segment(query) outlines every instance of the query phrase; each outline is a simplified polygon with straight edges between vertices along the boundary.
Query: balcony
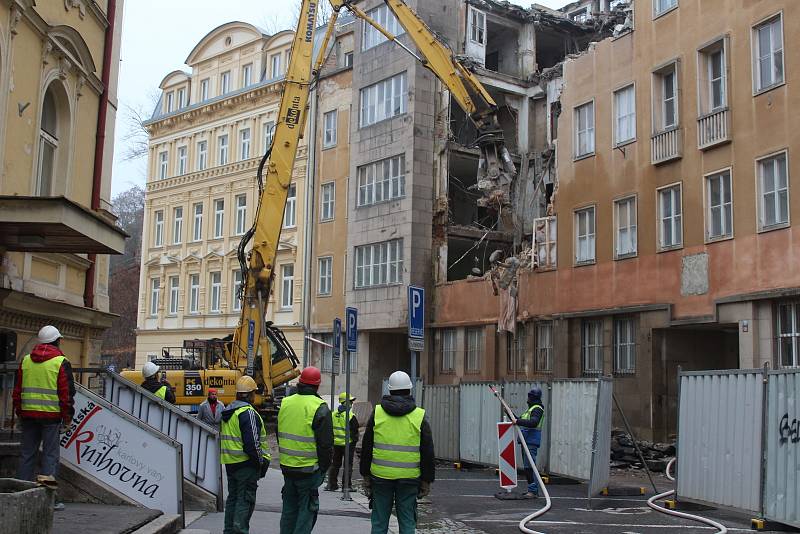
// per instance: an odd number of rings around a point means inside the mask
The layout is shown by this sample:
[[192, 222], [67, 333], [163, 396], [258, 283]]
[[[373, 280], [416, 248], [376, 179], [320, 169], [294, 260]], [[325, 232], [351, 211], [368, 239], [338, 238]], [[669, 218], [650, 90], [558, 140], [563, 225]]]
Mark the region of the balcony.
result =
[[654, 134], [651, 139], [651, 154], [652, 164], [656, 165], [662, 163], [682, 157], [682, 131], [677, 127]]
[[726, 107], [703, 116], [698, 119], [698, 148], [702, 150], [709, 148], [718, 144], [730, 141], [730, 110]]

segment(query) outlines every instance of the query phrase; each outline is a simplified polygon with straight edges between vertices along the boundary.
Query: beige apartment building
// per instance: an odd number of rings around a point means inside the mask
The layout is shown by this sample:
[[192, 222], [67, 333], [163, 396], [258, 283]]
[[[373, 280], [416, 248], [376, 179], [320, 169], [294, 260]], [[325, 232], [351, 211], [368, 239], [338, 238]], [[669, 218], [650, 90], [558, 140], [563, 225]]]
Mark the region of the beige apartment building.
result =
[[0, 362], [11, 366], [34, 347], [38, 330], [47, 323], [55, 325], [64, 337], [61, 347], [76, 368], [98, 366], [102, 333], [111, 325], [112, 315], [108, 313], [109, 255], [123, 253], [125, 234], [115, 225], [110, 200], [120, 41], [123, 9], [123, 0], [44, 2], [2, 0], [0, 12], [0, 159], [4, 163], [0, 169]]
[[[136, 361], [137, 368], [169, 347], [173, 356], [177, 356], [184, 340], [223, 337], [232, 333], [239, 320], [239, 301], [235, 295], [242, 276], [236, 251], [242, 235], [251, 227], [258, 200], [257, 165], [271, 144], [294, 32], [284, 31], [271, 36], [255, 26], [240, 22], [229, 22], [211, 31], [196, 45], [185, 60], [190, 71], [177, 70], [167, 75], [160, 85], [162, 95], [152, 118], [147, 122], [150, 149], [145, 207]], [[305, 210], [306, 145], [301, 141], [283, 221], [283, 227], [267, 319], [283, 329], [290, 342], [302, 359], [304, 330], [302, 324], [303, 253]]]

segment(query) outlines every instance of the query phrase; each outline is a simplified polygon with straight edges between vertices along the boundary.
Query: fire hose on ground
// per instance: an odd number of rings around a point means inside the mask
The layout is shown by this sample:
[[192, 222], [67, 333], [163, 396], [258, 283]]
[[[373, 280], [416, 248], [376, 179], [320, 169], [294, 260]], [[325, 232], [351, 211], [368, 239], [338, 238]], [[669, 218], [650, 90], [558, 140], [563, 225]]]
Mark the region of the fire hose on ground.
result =
[[[727, 534], [728, 530], [725, 526], [711, 519], [669, 509], [656, 505], [656, 501], [669, 497], [675, 494], [675, 489], [655, 495], [646, 501], [648, 506], [654, 510], [663, 513], [673, 516], [702, 523], [718, 529], [718, 534]], [[671, 470], [676, 460], [674, 457], [668, 464], [665, 471], [667, 478], [674, 483], [675, 479], [671, 474]]]

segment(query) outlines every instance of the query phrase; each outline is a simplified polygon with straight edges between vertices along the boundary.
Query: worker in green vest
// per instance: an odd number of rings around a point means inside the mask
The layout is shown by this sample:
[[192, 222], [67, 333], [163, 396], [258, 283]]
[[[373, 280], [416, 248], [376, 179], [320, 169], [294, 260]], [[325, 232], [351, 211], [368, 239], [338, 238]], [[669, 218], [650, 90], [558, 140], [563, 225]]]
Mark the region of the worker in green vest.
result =
[[142, 373], [144, 380], [142, 387], [152, 393], [156, 396], [169, 402], [175, 404], [176, 401], [174, 393], [170, 385], [160, 373], [160, 367], [152, 361], [147, 361], [142, 368]]
[[[529, 392], [527, 398], [528, 409], [517, 419], [516, 424], [521, 427], [521, 431], [534, 463], [536, 462], [538, 450], [541, 445], [542, 429], [544, 421], [544, 407], [542, 401], [542, 392], [539, 387], [535, 386]], [[527, 455], [522, 452], [524, 471], [528, 485], [527, 492], [523, 494], [523, 497], [531, 499], [538, 498], [539, 494], [537, 480], [534, 475], [533, 469], [528, 460]]]
[[[74, 413], [75, 386], [70, 362], [59, 347], [62, 336], [56, 327], [48, 324], [38, 331], [37, 344], [30, 353], [24, 356], [17, 371], [12, 397], [14, 410], [20, 421], [22, 432], [20, 447], [20, 462], [16, 478], [33, 481], [36, 468], [40, 443], [42, 452], [40, 475], [55, 477], [60, 457], [59, 434], [70, 426]], [[55, 504], [55, 511], [64, 510], [64, 505], [60, 502]]]
[[432, 434], [423, 409], [417, 407], [411, 394], [412, 381], [406, 372], [396, 371], [389, 377], [389, 394], [384, 396], [369, 420], [363, 437], [360, 461], [360, 471], [364, 479], [364, 489], [372, 504], [371, 522], [373, 534], [387, 534], [391, 513], [394, 506], [399, 526], [399, 534], [412, 534], [416, 531], [417, 499], [427, 496], [435, 476], [435, 458]]
[[346, 391], [339, 394], [339, 407], [333, 414], [334, 445], [332, 465], [328, 473], [326, 491], [338, 491], [338, 475], [346, 453], [346, 428], [348, 424], [345, 419], [349, 407], [349, 415], [350, 441], [348, 471], [342, 474], [342, 486], [352, 492], [352, 472], [355, 449], [359, 436], [359, 423], [352, 409], [352, 403], [357, 399], [351, 396], [348, 398]]
[[267, 442], [265, 424], [253, 405], [258, 384], [249, 376], [242, 376], [236, 382], [236, 399], [222, 411], [220, 434], [221, 463], [225, 466], [227, 478], [228, 495], [225, 505], [224, 534], [248, 534], [250, 521], [255, 506], [258, 480], [266, 475], [271, 458]]
[[319, 488], [330, 465], [333, 446], [333, 433], [332, 416], [327, 404], [317, 393], [321, 380], [320, 370], [315, 367], [305, 367], [300, 376], [296, 393], [283, 399], [279, 410], [277, 431], [279, 446], [281, 468], [284, 478], [282, 493], [283, 504], [280, 525], [280, 534], [307, 534], [311, 532], [316, 522], [319, 505]]

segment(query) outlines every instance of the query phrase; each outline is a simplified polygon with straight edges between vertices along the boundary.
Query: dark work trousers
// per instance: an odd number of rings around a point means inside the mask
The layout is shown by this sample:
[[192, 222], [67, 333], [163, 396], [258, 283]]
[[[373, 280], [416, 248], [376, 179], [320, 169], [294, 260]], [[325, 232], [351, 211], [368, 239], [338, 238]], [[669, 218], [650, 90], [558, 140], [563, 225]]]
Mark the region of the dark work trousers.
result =
[[399, 526], [399, 534], [414, 534], [416, 530], [417, 516], [417, 497], [419, 490], [419, 481], [414, 479], [388, 480], [372, 476], [372, 491], [371, 534], [387, 534], [391, 513], [394, 506]]
[[[346, 446], [334, 446], [332, 463], [328, 473], [328, 487], [333, 490], [338, 489], [338, 477], [339, 471], [343, 466], [345, 455]], [[351, 442], [349, 453], [349, 472], [342, 474], [342, 487], [352, 488], [352, 474], [354, 457], [356, 444]]]
[[249, 523], [255, 507], [257, 488], [261, 470], [250, 465], [246, 465], [227, 473], [228, 493], [225, 505], [224, 524], [224, 534], [249, 534]]
[[59, 431], [60, 421], [54, 420], [39, 421], [35, 419], [25, 418], [21, 420], [22, 435], [21, 440], [21, 457], [17, 475], [19, 479], [33, 481], [37, 463], [37, 459], [40, 445], [42, 446], [41, 475], [56, 476], [60, 454]]
[[[538, 482], [534, 474], [533, 469], [529, 464], [527, 456], [522, 450], [522, 452], [524, 471], [528, 485], [528, 492], [530, 492], [538, 495]], [[529, 450], [533, 461], [536, 462], [538, 451], [538, 447], [528, 444]]]
[[309, 534], [314, 527], [319, 509], [319, 497], [318, 488], [322, 484], [323, 474], [318, 471], [308, 476], [291, 476], [284, 473], [284, 485], [281, 492], [283, 504], [280, 522], [280, 534]]

